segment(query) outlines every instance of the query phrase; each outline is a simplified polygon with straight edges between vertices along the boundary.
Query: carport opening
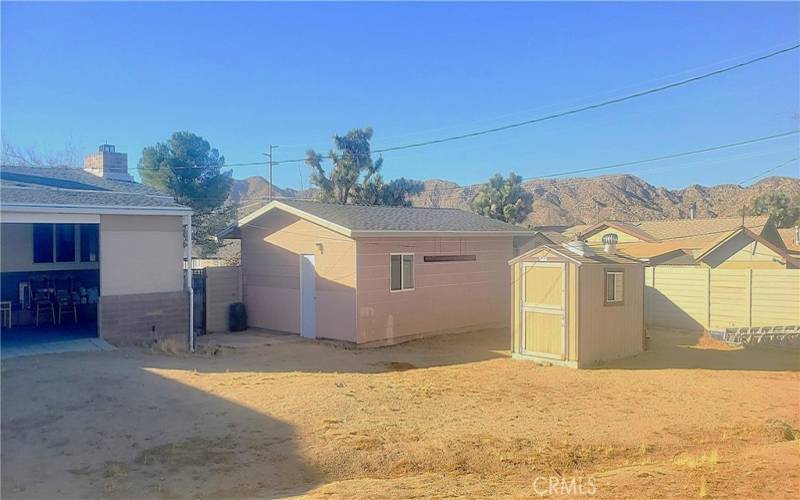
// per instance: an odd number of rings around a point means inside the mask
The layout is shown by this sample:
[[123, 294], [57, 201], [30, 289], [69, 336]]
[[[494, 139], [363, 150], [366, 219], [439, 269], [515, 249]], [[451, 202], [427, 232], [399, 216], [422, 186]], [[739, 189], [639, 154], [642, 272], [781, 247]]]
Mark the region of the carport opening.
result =
[[2, 223], [2, 255], [0, 289], [2, 324], [0, 328], [0, 345], [5, 348], [94, 337], [98, 336], [98, 306], [100, 295], [100, 281], [99, 224], [29, 223]]

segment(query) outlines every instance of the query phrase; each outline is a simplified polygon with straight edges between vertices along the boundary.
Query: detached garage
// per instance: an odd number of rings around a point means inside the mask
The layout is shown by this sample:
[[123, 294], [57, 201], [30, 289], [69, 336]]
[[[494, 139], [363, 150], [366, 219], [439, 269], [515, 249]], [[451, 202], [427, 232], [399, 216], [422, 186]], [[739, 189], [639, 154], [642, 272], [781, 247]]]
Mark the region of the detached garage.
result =
[[490, 328], [508, 328], [509, 286], [507, 266], [513, 255], [513, 237], [532, 237], [533, 231], [460, 210], [402, 207], [341, 205], [299, 200], [275, 200], [240, 220], [225, 232], [225, 238], [241, 238], [241, 264], [244, 301], [247, 307], [250, 326], [275, 331], [299, 334], [305, 337], [338, 340], [362, 346], [386, 345], [429, 335]]
[[512, 350], [514, 358], [548, 362], [573, 367], [585, 367], [603, 361], [632, 356], [642, 351], [644, 342], [643, 265], [636, 261], [614, 253], [613, 246], [604, 253], [589, 247], [583, 242], [573, 241], [560, 245], [546, 244], [531, 250], [510, 261], [512, 290]]

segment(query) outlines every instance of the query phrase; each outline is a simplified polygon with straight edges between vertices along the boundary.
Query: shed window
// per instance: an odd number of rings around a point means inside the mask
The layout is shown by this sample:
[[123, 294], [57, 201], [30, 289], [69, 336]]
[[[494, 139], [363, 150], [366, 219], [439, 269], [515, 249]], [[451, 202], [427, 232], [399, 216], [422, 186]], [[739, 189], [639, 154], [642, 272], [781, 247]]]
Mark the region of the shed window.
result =
[[54, 251], [53, 238], [53, 224], [33, 224], [33, 263], [46, 263], [53, 262]]
[[606, 304], [622, 304], [624, 295], [624, 271], [606, 271], [606, 281], [605, 300]]
[[390, 254], [390, 291], [414, 290], [414, 254]]

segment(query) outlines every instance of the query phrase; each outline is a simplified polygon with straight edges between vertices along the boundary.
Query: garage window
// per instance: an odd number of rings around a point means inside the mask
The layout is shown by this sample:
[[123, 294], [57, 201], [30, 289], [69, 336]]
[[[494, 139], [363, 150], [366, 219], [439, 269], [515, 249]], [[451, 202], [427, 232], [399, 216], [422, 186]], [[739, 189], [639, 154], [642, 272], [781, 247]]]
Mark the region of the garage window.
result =
[[606, 271], [606, 278], [605, 301], [605, 305], [619, 305], [623, 304], [624, 290], [624, 271], [614, 270], [616, 271]]
[[390, 291], [407, 291], [414, 290], [414, 254], [402, 253], [404, 254], [390, 254]]

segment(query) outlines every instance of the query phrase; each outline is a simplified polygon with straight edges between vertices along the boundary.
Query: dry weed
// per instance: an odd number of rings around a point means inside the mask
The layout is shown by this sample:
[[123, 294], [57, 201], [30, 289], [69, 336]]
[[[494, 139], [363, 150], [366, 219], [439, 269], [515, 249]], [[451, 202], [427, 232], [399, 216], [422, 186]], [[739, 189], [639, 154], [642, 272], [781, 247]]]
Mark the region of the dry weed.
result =
[[385, 478], [395, 478], [429, 473], [444, 474], [469, 474], [511, 477], [538, 471], [547, 475], [564, 475], [580, 470], [590, 469], [601, 462], [614, 461], [634, 450], [612, 446], [578, 445], [566, 443], [539, 444], [527, 439], [504, 439], [479, 435], [453, 439], [428, 439], [425, 445], [420, 445], [420, 439], [388, 434], [381, 437], [349, 436], [333, 447], [331, 452], [318, 454], [320, 469], [324, 471], [333, 479], [349, 479], [367, 476]]
[[236, 446], [229, 437], [216, 439], [209, 439], [195, 436], [176, 443], [170, 443], [149, 448], [140, 452], [135, 459], [135, 463], [143, 465], [156, 465], [165, 466], [169, 470], [174, 471], [193, 466], [226, 465], [232, 463], [235, 458], [234, 450]]
[[715, 449], [707, 453], [703, 453], [699, 455], [695, 455], [684, 453], [673, 459], [673, 464], [690, 468], [691, 469], [695, 469], [708, 466], [708, 467], [712, 467], [716, 466], [719, 460], [718, 451]]
[[187, 353], [187, 347], [185, 342], [174, 338], [169, 337], [153, 342], [150, 346], [151, 353], [158, 354], [163, 354], [175, 356], [176, 355], [182, 355]]

